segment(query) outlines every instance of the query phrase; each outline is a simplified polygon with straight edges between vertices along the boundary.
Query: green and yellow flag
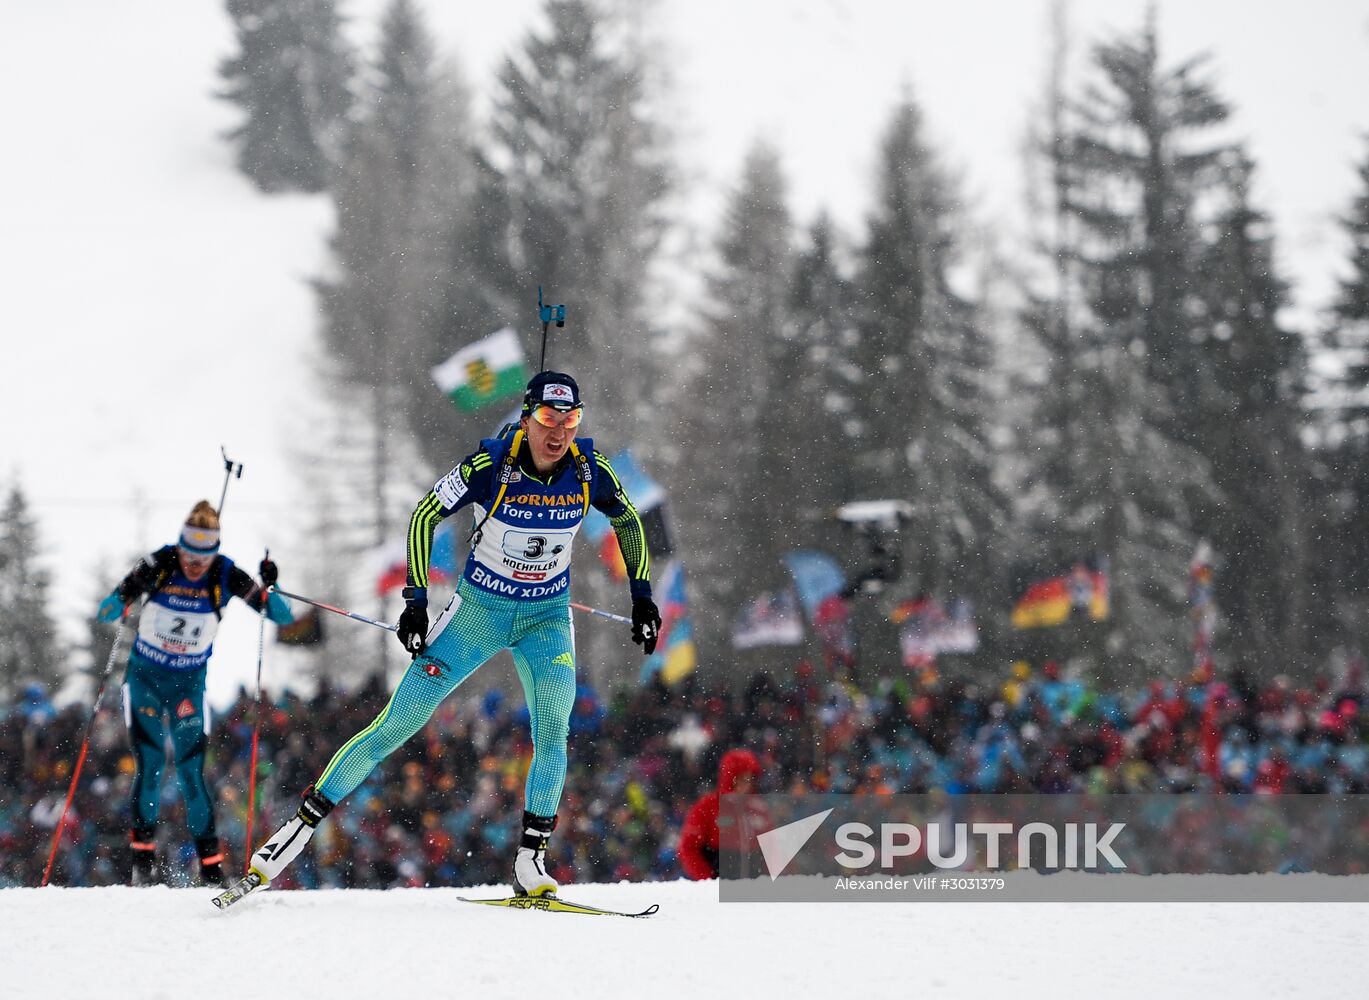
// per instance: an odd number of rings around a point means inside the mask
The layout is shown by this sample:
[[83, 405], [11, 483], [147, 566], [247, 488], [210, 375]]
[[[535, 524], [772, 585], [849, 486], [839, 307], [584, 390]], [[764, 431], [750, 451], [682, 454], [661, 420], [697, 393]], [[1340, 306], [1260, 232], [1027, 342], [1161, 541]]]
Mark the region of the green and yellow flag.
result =
[[442, 391], [462, 410], [473, 410], [523, 392], [530, 376], [520, 342], [513, 328], [504, 328], [462, 349], [432, 371], [433, 379]]

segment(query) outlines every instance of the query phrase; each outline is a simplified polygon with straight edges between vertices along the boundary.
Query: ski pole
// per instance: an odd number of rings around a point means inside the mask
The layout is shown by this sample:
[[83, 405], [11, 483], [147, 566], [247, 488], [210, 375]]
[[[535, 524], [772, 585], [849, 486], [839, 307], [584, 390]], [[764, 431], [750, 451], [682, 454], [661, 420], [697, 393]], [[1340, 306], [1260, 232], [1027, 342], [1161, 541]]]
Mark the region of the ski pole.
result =
[[[245, 858], [248, 872], [250, 870], [255, 809], [255, 797], [261, 712], [261, 679], [264, 654], [264, 637], [268, 606], [268, 597], [272, 588], [268, 586], [262, 593], [262, 606], [260, 611], [259, 642], [255, 693], [253, 705], [254, 723], [250, 760], [248, 813], [247, 811]], [[263, 562], [269, 560], [269, 548], [266, 548]]]
[[55, 831], [47, 864], [40, 884], [42, 888], [48, 884], [66, 818], [74, 797], [87, 752], [93, 726], [106, 685], [117, 657], [120, 642], [123, 636], [128, 611], [126, 607], [118, 625], [109, 656], [97, 690], [63, 809]]
[[633, 624], [631, 619], [623, 616], [611, 613], [581, 604], [574, 602], [569, 602], [571, 607], [609, 620], [629, 625]]
[[[282, 590], [277, 587], [274, 591], [287, 598], [300, 601], [389, 631], [397, 631], [397, 626], [381, 622], [363, 615]], [[571, 607], [616, 622], [631, 625], [632, 619], [574, 602], [569, 602]]]
[[230, 479], [235, 478], [240, 479], [243, 469], [242, 463], [233, 463], [226, 454], [226, 449], [221, 444], [221, 453], [224, 459], [225, 471], [225, 478], [217, 511], [221, 519], [223, 508]]
[[349, 611], [315, 600], [288, 592], [276, 587], [274, 591], [284, 597], [299, 601], [368, 624], [393, 632], [397, 632], [397, 625], [388, 624], [354, 612]]

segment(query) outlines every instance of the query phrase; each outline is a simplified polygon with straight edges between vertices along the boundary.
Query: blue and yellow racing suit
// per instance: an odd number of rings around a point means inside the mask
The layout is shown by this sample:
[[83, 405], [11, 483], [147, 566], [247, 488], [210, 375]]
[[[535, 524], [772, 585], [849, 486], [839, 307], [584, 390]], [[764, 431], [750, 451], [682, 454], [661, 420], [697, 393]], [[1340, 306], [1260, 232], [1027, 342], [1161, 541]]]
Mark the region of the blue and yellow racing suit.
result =
[[572, 542], [591, 506], [609, 517], [628, 567], [632, 596], [650, 597], [650, 557], [641, 520], [607, 459], [586, 439], [576, 438], [566, 457], [549, 476], [538, 476], [521, 430], [508, 437], [482, 441], [481, 448], [444, 476], [418, 504], [409, 522], [408, 577], [411, 587], [426, 588], [434, 530], [443, 519], [468, 506], [474, 507], [477, 530], [456, 594], [429, 630], [427, 649], [413, 661], [381, 714], [337, 752], [314, 787], [334, 804], [352, 792], [378, 763], [426, 724], [440, 702], [498, 651], [510, 648], [528, 704], [534, 753], [525, 789], [525, 809], [539, 816], [554, 817], [565, 780], [568, 723], [575, 696], [574, 633], [568, 603]]

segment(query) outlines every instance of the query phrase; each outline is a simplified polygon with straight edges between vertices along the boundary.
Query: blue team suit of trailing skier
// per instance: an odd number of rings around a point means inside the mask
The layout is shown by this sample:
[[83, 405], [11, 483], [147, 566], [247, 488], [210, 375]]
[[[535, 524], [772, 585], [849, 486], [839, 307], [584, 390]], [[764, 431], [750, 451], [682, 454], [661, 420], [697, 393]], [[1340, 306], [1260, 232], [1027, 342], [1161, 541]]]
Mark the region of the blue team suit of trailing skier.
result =
[[[135, 885], [156, 881], [155, 843], [167, 733], [163, 719], [169, 719], [175, 765], [186, 810], [187, 826], [196, 846], [204, 883], [223, 884], [221, 844], [217, 835], [212, 800], [203, 773], [211, 717], [205, 694], [207, 667], [223, 606], [235, 595], [260, 612], [264, 592], [246, 572], [218, 552], [218, 516], [206, 500], [194, 507], [177, 545], [167, 545], [144, 557], [100, 606], [99, 618], [109, 623], [121, 618], [127, 607], [144, 594], [150, 595], [139, 616], [137, 636], [129, 657], [123, 690], [125, 715], [136, 765], [131, 797], [130, 878]], [[280, 624], [293, 620], [284, 599], [271, 592], [266, 598], [268, 616]], [[264, 559], [260, 568], [268, 585], [275, 580], [276, 565]]]
[[[499, 438], [486, 440], [419, 501], [409, 524], [407, 605], [399, 623], [399, 638], [415, 657], [380, 716], [340, 748], [306, 796], [299, 813], [253, 856], [252, 868], [268, 883], [298, 853], [319, 819], [363, 782], [379, 762], [417, 732], [452, 691], [501, 649], [510, 649], [529, 707], [534, 753], [525, 788], [524, 831], [514, 863], [514, 887], [520, 893], [543, 894], [557, 889], [542, 863], [565, 779], [569, 716], [575, 700], [574, 632], [568, 601], [572, 542], [591, 506], [607, 515], [618, 537], [630, 575], [635, 641], [652, 651], [660, 621], [650, 590], [650, 558], [640, 518], [608, 461], [587, 438], [574, 438], [582, 411], [578, 387], [568, 375], [544, 371], [529, 382], [519, 429]], [[473, 505], [476, 525], [472, 549], [454, 597], [429, 629], [426, 588], [433, 533], [442, 519]]]

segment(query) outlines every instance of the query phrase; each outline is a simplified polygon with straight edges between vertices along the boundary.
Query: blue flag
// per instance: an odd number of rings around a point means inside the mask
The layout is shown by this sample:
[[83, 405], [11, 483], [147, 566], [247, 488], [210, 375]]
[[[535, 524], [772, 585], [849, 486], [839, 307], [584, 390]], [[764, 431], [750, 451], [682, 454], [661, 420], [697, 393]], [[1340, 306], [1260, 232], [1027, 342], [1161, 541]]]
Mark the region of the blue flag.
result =
[[827, 598], [840, 593], [846, 586], [845, 575], [834, 559], [825, 553], [812, 550], [791, 550], [782, 559], [793, 576], [800, 601], [809, 620], [814, 621], [817, 610]]
[[[666, 499], [665, 489], [642, 469], [628, 450], [624, 449], [610, 459], [612, 466], [629, 498], [639, 513], [643, 514], [661, 505]], [[582, 523], [581, 529], [591, 542], [599, 544], [612, 529], [607, 517], [592, 508]]]

